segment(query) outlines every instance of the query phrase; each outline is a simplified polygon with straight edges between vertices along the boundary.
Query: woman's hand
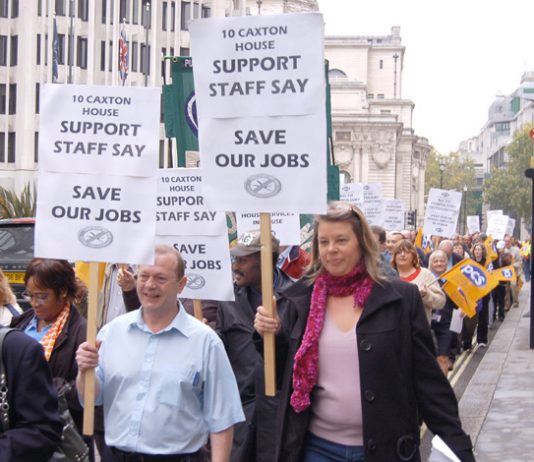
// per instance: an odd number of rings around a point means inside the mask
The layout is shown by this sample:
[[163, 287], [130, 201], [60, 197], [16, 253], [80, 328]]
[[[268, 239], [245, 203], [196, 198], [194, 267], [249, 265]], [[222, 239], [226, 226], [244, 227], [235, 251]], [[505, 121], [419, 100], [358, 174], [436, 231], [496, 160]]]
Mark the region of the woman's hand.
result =
[[427, 294], [428, 292], [427, 286], [426, 285], [422, 287], [418, 290], [420, 290], [420, 294], [423, 299]]
[[[273, 317], [269, 315], [267, 311], [262, 305], [257, 308], [257, 312], [255, 316], [254, 325], [255, 330], [262, 336], [266, 333], [278, 333], [281, 327], [281, 323], [280, 319], [277, 314]], [[273, 309], [275, 313], [277, 312], [276, 307], [276, 301], [273, 296]]]

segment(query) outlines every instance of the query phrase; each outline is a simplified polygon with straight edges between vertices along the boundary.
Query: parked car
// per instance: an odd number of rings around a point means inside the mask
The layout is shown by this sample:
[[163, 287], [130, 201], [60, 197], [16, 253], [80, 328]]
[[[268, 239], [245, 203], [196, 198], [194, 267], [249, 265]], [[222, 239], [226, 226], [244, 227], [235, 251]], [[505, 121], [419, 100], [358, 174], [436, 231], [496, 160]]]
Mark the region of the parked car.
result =
[[0, 219], [0, 267], [6, 276], [11, 286], [17, 297], [17, 301], [23, 309], [27, 309], [30, 305], [21, 296], [25, 289], [24, 278], [26, 267], [33, 258], [34, 254], [34, 234], [35, 218], [18, 218], [14, 219]]

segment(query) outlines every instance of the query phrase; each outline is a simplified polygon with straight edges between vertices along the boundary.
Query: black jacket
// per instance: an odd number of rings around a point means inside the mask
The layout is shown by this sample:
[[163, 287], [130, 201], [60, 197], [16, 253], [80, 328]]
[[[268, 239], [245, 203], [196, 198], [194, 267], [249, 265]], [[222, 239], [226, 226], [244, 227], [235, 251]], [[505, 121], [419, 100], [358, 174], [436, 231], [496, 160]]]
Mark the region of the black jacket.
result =
[[3, 347], [2, 356], [7, 377], [10, 430], [0, 434], [0, 460], [7, 462], [45, 462], [50, 458], [60, 442], [63, 425], [58, 412], [57, 394], [52, 384], [52, 380], [49, 368], [45, 360], [41, 346], [34, 340], [19, 331], [12, 331], [6, 336]]
[[[433, 433], [439, 435], [454, 451], [463, 462], [474, 462], [470, 438], [463, 432], [459, 418], [456, 396], [435, 360], [433, 341], [417, 286], [401, 281], [393, 280], [380, 284], [375, 284], [356, 327], [358, 347], [362, 404], [363, 440], [366, 462], [419, 461], [420, 427], [419, 423], [421, 417]], [[296, 414], [288, 402], [292, 392], [293, 360], [302, 340], [310, 304], [312, 287], [301, 283], [285, 293], [290, 302], [283, 320], [284, 332], [288, 345], [278, 418], [276, 460], [287, 462], [297, 462], [301, 460], [310, 414], [309, 410]]]
[[[223, 342], [236, 378], [247, 421], [237, 426], [234, 435], [234, 443], [231, 458], [232, 462], [249, 462], [257, 461], [273, 462], [273, 444], [276, 409], [278, 402], [278, 397], [269, 398], [264, 395], [264, 364], [261, 352], [257, 350], [255, 340], [255, 331], [253, 325], [257, 307], [251, 305], [248, 295], [248, 288], [234, 287], [235, 302], [220, 302], [217, 314], [216, 330]], [[283, 315], [287, 301], [283, 298], [282, 293], [295, 283], [283, 272], [276, 267], [274, 294], [277, 300], [277, 307], [279, 316]], [[259, 436], [258, 440], [256, 436], [256, 430]]]
[[[75, 306], [71, 305], [69, 317], [58, 337], [49, 360], [49, 364], [55, 386], [58, 391], [66, 383], [71, 384], [71, 389], [66, 397], [70, 412], [80, 432], [82, 432], [83, 422], [83, 409], [78, 400], [75, 382], [78, 370], [75, 355], [79, 345], [86, 340], [87, 321], [79, 313]], [[11, 327], [16, 327], [24, 330], [30, 322], [34, 314], [33, 310], [28, 310], [21, 315], [12, 319]]]

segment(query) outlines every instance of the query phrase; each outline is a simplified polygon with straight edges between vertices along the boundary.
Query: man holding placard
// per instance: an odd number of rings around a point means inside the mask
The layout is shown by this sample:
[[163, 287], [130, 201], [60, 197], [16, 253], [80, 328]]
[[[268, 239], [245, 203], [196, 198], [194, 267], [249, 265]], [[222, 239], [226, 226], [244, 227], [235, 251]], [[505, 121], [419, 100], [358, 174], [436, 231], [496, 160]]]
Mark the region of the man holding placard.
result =
[[[248, 231], [239, 237], [238, 241], [230, 250], [233, 260], [235, 302], [220, 302], [216, 329], [223, 341], [238, 384], [241, 400], [246, 418], [246, 422], [236, 426], [234, 442], [231, 458], [232, 462], [266, 461], [271, 462], [274, 456], [274, 434], [276, 411], [278, 403], [278, 397], [268, 397], [264, 395], [264, 368], [262, 355], [258, 352], [254, 340], [254, 317], [258, 306], [262, 304], [261, 281], [261, 263], [260, 252], [261, 248], [260, 231]], [[277, 300], [278, 312], [283, 312], [285, 305], [281, 300], [282, 292], [293, 284], [292, 280], [275, 265], [273, 269], [274, 294]], [[279, 240], [272, 235], [273, 263], [277, 261], [279, 246]]]
[[234, 424], [244, 420], [234, 376], [220, 340], [211, 329], [187, 314], [181, 305], [176, 304], [177, 297], [186, 284], [183, 259], [177, 251], [168, 246], [156, 246], [155, 265], [141, 265], [138, 272], [137, 291], [142, 305], [140, 309], [118, 317], [102, 328], [98, 336], [98, 349], [86, 342], [79, 346], [77, 357], [79, 371], [77, 381], [79, 396], [84, 393], [84, 374], [88, 369], [96, 368], [96, 403], [104, 406], [106, 441], [112, 452], [104, 457], [104, 461], [144, 460], [149, 461], [164, 460], [168, 462], [183, 461], [197, 462], [201, 460], [200, 449], [205, 445], [209, 433], [213, 461], [227, 461], [230, 454]]

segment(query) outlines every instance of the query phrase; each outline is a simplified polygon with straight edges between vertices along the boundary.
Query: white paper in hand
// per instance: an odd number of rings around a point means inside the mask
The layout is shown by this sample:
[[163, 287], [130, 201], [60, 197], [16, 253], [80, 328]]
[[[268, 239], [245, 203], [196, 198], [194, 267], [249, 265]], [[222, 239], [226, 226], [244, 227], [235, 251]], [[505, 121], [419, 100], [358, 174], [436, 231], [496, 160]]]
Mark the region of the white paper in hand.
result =
[[435, 435], [432, 440], [432, 446], [431, 453], [429, 458], [429, 462], [461, 462], [460, 460], [446, 444], [438, 435]]

